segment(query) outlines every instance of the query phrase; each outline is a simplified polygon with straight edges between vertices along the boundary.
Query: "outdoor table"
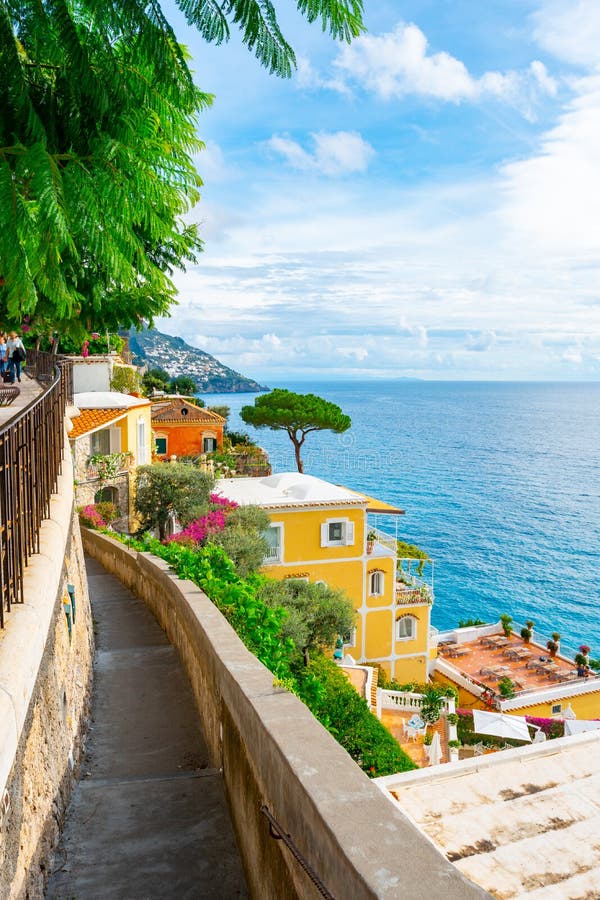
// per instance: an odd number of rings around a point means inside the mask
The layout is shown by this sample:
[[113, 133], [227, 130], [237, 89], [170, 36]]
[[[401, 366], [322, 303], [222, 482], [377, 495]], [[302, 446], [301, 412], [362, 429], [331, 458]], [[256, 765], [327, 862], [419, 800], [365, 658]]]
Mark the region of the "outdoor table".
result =
[[531, 660], [526, 663], [526, 668], [532, 669], [536, 671], [542, 671], [549, 665], [549, 661], [545, 660]]
[[508, 638], [504, 637], [496, 637], [492, 636], [486, 639], [487, 645], [494, 649], [498, 649], [506, 646], [509, 642]]
[[490, 667], [482, 667], [479, 674], [486, 676], [486, 675], [495, 678], [501, 678], [510, 673], [510, 668], [505, 666], [494, 666]]
[[505, 655], [512, 659], [519, 660], [527, 659], [531, 657], [531, 652], [524, 648], [512, 647], [508, 647], [503, 650], [503, 655]]
[[471, 652], [468, 648], [462, 648], [457, 646], [455, 647], [450, 647], [446, 649], [446, 654], [451, 657], [461, 657], [467, 655]]
[[552, 671], [548, 673], [550, 678], [554, 679], [561, 682], [567, 681], [578, 678], [577, 672], [574, 670], [560, 670]]

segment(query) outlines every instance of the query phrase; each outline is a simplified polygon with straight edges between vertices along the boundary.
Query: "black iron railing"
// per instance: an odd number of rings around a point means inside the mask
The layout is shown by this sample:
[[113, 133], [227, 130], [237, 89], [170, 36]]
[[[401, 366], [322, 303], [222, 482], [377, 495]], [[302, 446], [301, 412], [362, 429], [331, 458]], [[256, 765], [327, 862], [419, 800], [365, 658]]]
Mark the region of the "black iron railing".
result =
[[73, 401], [73, 360], [67, 357], [43, 351], [28, 349], [27, 354], [26, 366], [28, 374], [43, 384], [52, 382], [55, 376], [54, 371], [57, 365], [61, 373], [61, 390], [67, 403]]
[[63, 453], [65, 404], [72, 394], [72, 381], [70, 369], [60, 365], [56, 356], [28, 350], [27, 359], [28, 372], [38, 373], [40, 383], [49, 383], [38, 397], [0, 427], [0, 627], [4, 627], [4, 616], [15, 603], [23, 602], [23, 579], [26, 566], [31, 555], [39, 551], [39, 534], [42, 521], [49, 516], [51, 494], [56, 491]]

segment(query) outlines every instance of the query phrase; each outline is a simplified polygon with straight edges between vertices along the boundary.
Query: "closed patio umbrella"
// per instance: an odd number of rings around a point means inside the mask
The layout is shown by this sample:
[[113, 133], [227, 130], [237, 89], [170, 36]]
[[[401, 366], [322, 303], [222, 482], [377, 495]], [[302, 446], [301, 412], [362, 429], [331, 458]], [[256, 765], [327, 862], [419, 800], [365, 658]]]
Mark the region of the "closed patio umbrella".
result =
[[473, 709], [474, 729], [475, 733], [516, 740], [531, 742], [531, 738], [525, 717], [509, 715], [497, 712], [490, 712]]
[[442, 751], [439, 733], [436, 731], [433, 736], [431, 744], [428, 748], [427, 752], [430, 765], [439, 765], [442, 760]]

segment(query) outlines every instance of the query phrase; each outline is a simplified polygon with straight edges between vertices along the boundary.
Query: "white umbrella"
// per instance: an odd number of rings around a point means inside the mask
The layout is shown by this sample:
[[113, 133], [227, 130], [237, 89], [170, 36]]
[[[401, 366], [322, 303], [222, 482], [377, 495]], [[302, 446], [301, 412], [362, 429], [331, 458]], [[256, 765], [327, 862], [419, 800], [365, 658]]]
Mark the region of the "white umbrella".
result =
[[439, 733], [436, 731], [433, 736], [431, 744], [427, 749], [427, 752], [430, 765], [440, 765], [442, 758], [442, 751]]
[[497, 712], [489, 712], [475, 709], [473, 710], [474, 728], [474, 732], [478, 734], [484, 734], [498, 737], [531, 742], [531, 738], [525, 717], [508, 715]]
[[576, 734], [600, 729], [600, 721], [594, 720], [566, 720], [564, 724], [564, 730], [565, 736], [568, 736]]

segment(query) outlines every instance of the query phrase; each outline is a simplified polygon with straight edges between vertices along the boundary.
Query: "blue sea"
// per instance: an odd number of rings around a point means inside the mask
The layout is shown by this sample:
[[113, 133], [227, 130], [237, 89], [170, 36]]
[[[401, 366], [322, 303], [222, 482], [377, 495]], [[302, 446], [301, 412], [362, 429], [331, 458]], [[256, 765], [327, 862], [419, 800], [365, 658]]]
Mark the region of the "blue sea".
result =
[[[533, 618], [538, 633], [561, 632], [563, 650], [590, 643], [593, 657], [600, 654], [600, 383], [536, 383], [380, 381], [359, 383], [340, 382], [278, 385], [302, 392], [312, 391], [338, 404], [352, 419], [352, 430], [342, 435], [320, 432], [308, 435], [303, 454], [306, 472], [362, 491], [401, 507], [407, 513], [398, 519], [398, 536], [423, 547], [435, 561], [435, 603], [431, 622], [440, 629], [456, 626], [460, 618], [475, 617], [494, 622], [505, 611], [520, 623]], [[285, 433], [247, 428], [238, 417], [240, 407], [255, 400], [254, 394], [205, 395], [206, 403], [226, 403], [231, 409], [230, 428], [246, 431], [269, 452], [274, 471], [295, 470], [292, 444]], [[377, 517], [379, 527], [395, 535], [395, 517]]]

